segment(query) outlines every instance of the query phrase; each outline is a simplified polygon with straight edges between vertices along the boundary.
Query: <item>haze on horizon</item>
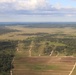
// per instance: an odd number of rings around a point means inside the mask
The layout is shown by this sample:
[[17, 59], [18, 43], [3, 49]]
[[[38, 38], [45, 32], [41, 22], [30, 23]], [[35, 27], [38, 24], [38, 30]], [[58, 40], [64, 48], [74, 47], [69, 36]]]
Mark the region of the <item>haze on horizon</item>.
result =
[[76, 22], [76, 0], [0, 0], [0, 22]]

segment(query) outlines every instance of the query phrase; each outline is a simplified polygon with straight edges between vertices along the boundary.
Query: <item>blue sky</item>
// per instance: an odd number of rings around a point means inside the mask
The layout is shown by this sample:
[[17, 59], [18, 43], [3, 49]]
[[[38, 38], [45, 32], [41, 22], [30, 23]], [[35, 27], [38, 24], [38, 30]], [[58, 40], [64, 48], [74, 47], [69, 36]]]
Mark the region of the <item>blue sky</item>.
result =
[[0, 0], [0, 22], [76, 22], [76, 0]]

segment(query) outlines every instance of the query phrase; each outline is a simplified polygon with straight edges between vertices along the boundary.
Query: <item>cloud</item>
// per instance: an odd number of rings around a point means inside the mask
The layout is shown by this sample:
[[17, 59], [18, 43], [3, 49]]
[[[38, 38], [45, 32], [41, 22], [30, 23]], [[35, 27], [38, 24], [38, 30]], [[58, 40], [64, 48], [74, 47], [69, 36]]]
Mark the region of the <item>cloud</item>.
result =
[[[51, 6], [48, 0], [2, 0], [0, 3], [0, 9], [1, 11], [0, 12], [4, 13], [8, 14], [6, 13], [10, 13], [17, 14], [18, 13], [19, 14], [23, 13], [21, 14], [28, 14], [31, 13], [29, 14], [34, 13], [36, 14], [37, 13], [41, 14], [39, 12], [43, 13], [42, 12], [42, 11], [46, 11], [52, 8], [51, 7]], [[3, 11], [4, 11], [5, 12], [3, 12]]]
[[76, 0], [70, 0], [72, 1], [76, 1]]
[[0, 0], [0, 3], [8, 3], [15, 2], [17, 0]]
[[20, 1], [16, 1], [15, 6], [17, 10], [36, 10], [45, 8], [46, 9], [48, 5], [48, 0], [18, 0]]
[[[9, 14], [13, 15], [11, 14], [20, 15], [48, 15], [55, 16], [53, 15], [58, 16], [63, 16], [68, 15], [66, 16], [76, 15], [76, 8], [70, 7], [66, 7], [65, 5], [65, 7], [61, 4], [57, 2], [56, 5], [52, 5], [51, 2], [52, 1], [46, 0], [0, 0], [0, 14]], [[69, 15], [70, 14], [72, 15]]]
[[66, 14], [65, 16], [71, 17], [75, 15], [72, 14]]
[[13, 7], [18, 10], [33, 10], [45, 8], [47, 7], [49, 2], [47, 1], [49, 0], [0, 0], [0, 4], [5, 4], [5, 2], [8, 6], [8, 3], [13, 4]]

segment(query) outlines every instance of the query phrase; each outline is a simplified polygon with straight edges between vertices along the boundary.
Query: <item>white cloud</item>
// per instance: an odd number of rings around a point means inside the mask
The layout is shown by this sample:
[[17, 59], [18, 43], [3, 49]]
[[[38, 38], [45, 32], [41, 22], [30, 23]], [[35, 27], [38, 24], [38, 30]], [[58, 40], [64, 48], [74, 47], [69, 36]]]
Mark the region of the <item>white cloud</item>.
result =
[[16, 1], [15, 5], [16, 9], [20, 10], [21, 9], [30, 10], [34, 10], [40, 8], [46, 8], [47, 6], [47, 0], [16, 0]]
[[53, 7], [59, 10], [60, 8], [61, 10], [62, 6], [61, 4], [57, 2]]
[[[69, 14], [72, 13], [76, 13], [76, 8], [74, 8], [70, 6], [66, 5], [68, 6], [63, 6], [62, 4], [58, 2], [52, 5], [51, 4], [49, 0], [0, 0], [0, 13], [3, 14], [11, 14], [9, 13], [16, 14], [20, 14], [31, 15], [29, 14], [35, 15], [33, 14], [40, 15], [60, 15], [73, 16]], [[66, 15], [67, 14], [69, 15]]]
[[71, 17], [75, 15], [72, 14], [67, 14], [64, 16]]
[[0, 3], [8, 3], [15, 2], [17, 0], [0, 0]]
[[[44, 7], [45, 9], [48, 8], [49, 2], [48, 0], [0, 0], [0, 5], [3, 4], [3, 7], [4, 7], [4, 3], [5, 3], [5, 5], [8, 5], [8, 3], [10, 3], [13, 4], [11, 5], [12, 7], [14, 7], [15, 9], [17, 9], [17, 10], [35, 10], [35, 9], [43, 9]], [[12, 5], [13, 5], [13, 6]]]

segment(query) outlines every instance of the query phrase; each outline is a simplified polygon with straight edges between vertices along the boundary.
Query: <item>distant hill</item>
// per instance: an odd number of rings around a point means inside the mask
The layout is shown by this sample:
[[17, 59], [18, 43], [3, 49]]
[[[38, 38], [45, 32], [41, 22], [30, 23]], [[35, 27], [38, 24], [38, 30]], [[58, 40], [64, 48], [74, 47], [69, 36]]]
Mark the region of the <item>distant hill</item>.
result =
[[57, 28], [70, 27], [76, 27], [76, 22], [0, 22], [0, 26], [13, 26], [11, 25], [15, 26], [13, 25], [17, 26], [15, 25], [21, 25], [25, 27], [38, 28], [47, 28], [52, 27], [53, 28]]

